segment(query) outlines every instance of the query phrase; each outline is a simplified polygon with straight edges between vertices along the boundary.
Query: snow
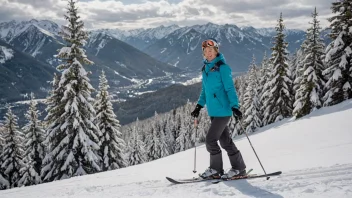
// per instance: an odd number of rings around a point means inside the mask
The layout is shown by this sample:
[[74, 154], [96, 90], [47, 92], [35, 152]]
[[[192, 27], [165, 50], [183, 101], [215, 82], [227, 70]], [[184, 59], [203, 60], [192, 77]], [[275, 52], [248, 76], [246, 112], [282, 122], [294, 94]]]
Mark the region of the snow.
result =
[[[22, 101], [18, 101], [14, 103], [16, 104], [30, 104], [31, 100], [24, 100]], [[33, 101], [37, 102], [38, 103], [45, 103], [46, 99], [34, 99]], [[25, 97], [28, 98], [28, 96]]]
[[11, 57], [12, 59], [14, 55], [14, 51], [11, 49], [7, 48], [4, 46], [0, 46], [0, 63], [4, 64], [5, 62], [6, 61], [11, 59]]
[[195, 84], [201, 82], [202, 78], [202, 77], [201, 73], [199, 76], [192, 79], [186, 81], [186, 82], [180, 84], [186, 85], [184, 86]]
[[51, 32], [40, 27], [40, 24], [37, 24], [35, 25], [39, 30], [40, 31], [48, 36], [55, 38], [55, 35]]
[[[149, 79], [145, 81], [133, 78], [131, 78], [131, 79], [127, 77], [122, 75], [118, 72], [114, 70], [114, 73], [119, 76], [123, 78], [132, 82], [132, 83], [139, 84], [143, 83], [147, 81], [150, 83], [153, 81], [149, 81], [152, 79]], [[125, 64], [121, 64], [121, 66], [123, 65]]]
[[103, 47], [107, 44], [107, 40], [103, 39], [102, 39], [96, 50], [97, 50], [96, 54], [94, 55], [97, 56], [100, 50], [100, 49], [105, 48]]
[[[294, 198], [302, 197], [317, 198], [331, 197], [348, 198], [352, 197], [352, 137], [350, 119], [352, 115], [352, 99], [334, 106], [322, 108], [298, 120], [288, 119], [269, 125], [250, 135], [251, 141], [266, 171], [271, 172], [281, 170], [283, 174], [277, 177], [273, 177], [269, 180], [260, 179], [233, 181], [214, 184], [207, 182], [179, 185], [173, 185], [166, 180], [165, 176], [176, 178], [188, 178], [194, 176], [193, 167], [194, 148], [161, 159], [139, 165], [111, 171], [33, 186], [0, 191], [0, 198], [25, 198], [48, 197], [53, 198], [60, 197], [85, 198], [102, 197], [106, 198], [113, 197], [125, 198], [146, 197], [161, 198], [184, 197], [190, 198], [195, 197], [230, 197], [243, 198], [247, 197]], [[237, 136], [235, 140], [236, 145], [241, 151], [248, 168], [253, 168], [255, 173], [259, 174], [263, 172], [245, 136]], [[209, 156], [204, 145], [199, 145], [197, 149], [197, 174], [208, 168]], [[229, 163], [226, 152], [223, 152], [224, 166], [229, 169]]]
[[177, 66], [180, 61], [176, 61], [173, 65], [174, 67], [178, 67]]
[[167, 49], [168, 48], [163, 48], [161, 52], [159, 53], [164, 53]]
[[152, 93], [156, 91], [146, 91], [144, 92], [136, 92], [135, 95], [142, 95], [146, 93]]

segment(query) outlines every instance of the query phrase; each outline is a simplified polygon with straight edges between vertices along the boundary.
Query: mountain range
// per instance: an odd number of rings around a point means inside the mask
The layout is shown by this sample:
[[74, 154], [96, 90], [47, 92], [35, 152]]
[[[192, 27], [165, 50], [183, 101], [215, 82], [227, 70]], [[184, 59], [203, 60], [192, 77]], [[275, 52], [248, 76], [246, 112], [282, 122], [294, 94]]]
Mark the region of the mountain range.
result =
[[[101, 33], [119, 39], [145, 52], [154, 58], [179, 68], [184, 69], [188, 72], [198, 72], [202, 65], [201, 42], [208, 38], [213, 38], [217, 40], [220, 45], [220, 52], [223, 52], [228, 63], [232, 68], [234, 72], [238, 73], [247, 71], [248, 66], [252, 60], [253, 54], [256, 58], [258, 63], [262, 60], [264, 53], [270, 54], [273, 43], [273, 38], [276, 34], [275, 28], [265, 28], [239, 27], [231, 24], [219, 25], [211, 23], [210, 24], [181, 27], [174, 25], [166, 27], [162, 26], [156, 28], [142, 29], [124, 31], [116, 29], [102, 30], [95, 30], [94, 34]], [[288, 50], [292, 55], [298, 49], [305, 38], [305, 32], [301, 30], [291, 29], [285, 29], [286, 41], [289, 43]], [[328, 36], [329, 30], [325, 29], [320, 33], [326, 44], [330, 42]]]
[[[128, 44], [106, 34], [90, 32], [90, 36], [85, 47], [87, 56], [96, 63], [92, 66], [87, 66], [86, 70], [91, 71], [90, 79], [94, 87], [98, 87], [99, 77], [101, 70], [105, 70], [108, 79], [110, 80], [113, 91], [120, 94], [122, 98], [127, 98], [132, 94], [126, 93], [136, 89], [143, 91], [155, 90], [165, 86], [170, 85], [172, 75], [177, 77], [183, 70], [169, 65], [153, 58], [143, 52]], [[12, 48], [27, 54], [37, 61], [48, 65], [54, 69], [58, 65], [60, 61], [54, 57], [59, 49], [66, 44], [59, 35], [60, 29], [58, 25], [53, 22], [45, 20], [41, 21], [34, 20], [18, 22], [14, 21], [0, 23], [0, 40], [8, 44]], [[5, 92], [3, 100], [10, 101]], [[15, 100], [23, 99], [19, 94]], [[37, 92], [33, 89], [27, 89], [28, 93], [32, 91]], [[15, 55], [13, 59], [21, 58]], [[147, 83], [148, 87], [144, 88]]]
[[[199, 76], [202, 64], [201, 42], [208, 38], [215, 38], [220, 43], [220, 52], [224, 53], [226, 61], [231, 67], [235, 75], [246, 72], [254, 54], [259, 65], [265, 51], [270, 56], [273, 39], [276, 33], [275, 28], [263, 28], [241, 27], [231, 24], [219, 25], [211, 23], [182, 27], [176, 25], [168, 26], [161, 26], [154, 28], [129, 30], [109, 29], [102, 29], [89, 31], [89, 38], [84, 48], [89, 59], [96, 63], [92, 66], [85, 67], [90, 73], [91, 82], [94, 87], [98, 88], [98, 81], [101, 70], [105, 70], [110, 86], [110, 92], [115, 102], [132, 101], [142, 104], [146, 107], [151, 107], [145, 115], [148, 116], [154, 111], [158, 110], [158, 107], [150, 104], [161, 99], [153, 94], [148, 94], [142, 97], [141, 94], [155, 91], [164, 88], [162, 95], [167, 95], [167, 87], [171, 85], [183, 83]], [[52, 80], [53, 73], [58, 71], [54, 68], [61, 62], [53, 56], [65, 43], [59, 35], [60, 29], [59, 25], [51, 21], [33, 19], [29, 21], [13, 21], [0, 23], [0, 49], [5, 49], [0, 51], [0, 73], [1, 77], [0, 84], [1, 89], [0, 94], [1, 98], [0, 103], [23, 100], [30, 92], [34, 92], [39, 98], [44, 98], [51, 86], [46, 82]], [[285, 29], [286, 40], [289, 44], [288, 51], [294, 53], [299, 47], [305, 37], [305, 32], [301, 30]], [[323, 30], [321, 34], [326, 44], [329, 42], [328, 36], [329, 30]], [[11, 57], [3, 58], [8, 51], [14, 52]], [[197, 95], [198, 91], [189, 88], [191, 94]], [[180, 101], [185, 102], [184, 98], [176, 94], [174, 97], [179, 97]], [[120, 108], [118, 112], [123, 112], [126, 108]], [[133, 119], [133, 116], [124, 121], [128, 122]], [[142, 102], [141, 97], [150, 102]], [[168, 108], [175, 108], [171, 104]], [[123, 102], [117, 105], [124, 106]], [[24, 70], [27, 75], [22, 75]]]

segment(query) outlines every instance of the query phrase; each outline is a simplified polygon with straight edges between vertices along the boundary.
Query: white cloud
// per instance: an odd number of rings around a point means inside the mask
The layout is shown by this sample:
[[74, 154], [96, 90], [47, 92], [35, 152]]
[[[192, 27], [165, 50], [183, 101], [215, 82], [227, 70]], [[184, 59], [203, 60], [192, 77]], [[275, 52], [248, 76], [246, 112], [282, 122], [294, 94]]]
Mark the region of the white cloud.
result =
[[[165, 25], [176, 24], [182, 26], [187, 25], [202, 24], [210, 22], [218, 24], [223, 24], [227, 23], [242, 26], [267, 27], [274, 27], [281, 11], [287, 28], [293, 28], [306, 29], [311, 18], [311, 13], [316, 5], [320, 16], [320, 20], [323, 27], [329, 26], [327, 19], [331, 14], [331, 2], [319, 0], [234, 0], [195, 0], [171, 1], [165, 0], [141, 1], [133, 1], [127, 4], [126, 1], [104, 0], [84, 0], [77, 3], [81, 17], [89, 29], [104, 28], [115, 28], [128, 29], [153, 27], [161, 25]], [[52, 20], [60, 24], [64, 23], [63, 13], [64, 15], [67, 1], [47, 0], [42, 3], [36, 0], [4, 0], [0, 0], [0, 20], [5, 21], [14, 20], [27, 20], [31, 18]]]

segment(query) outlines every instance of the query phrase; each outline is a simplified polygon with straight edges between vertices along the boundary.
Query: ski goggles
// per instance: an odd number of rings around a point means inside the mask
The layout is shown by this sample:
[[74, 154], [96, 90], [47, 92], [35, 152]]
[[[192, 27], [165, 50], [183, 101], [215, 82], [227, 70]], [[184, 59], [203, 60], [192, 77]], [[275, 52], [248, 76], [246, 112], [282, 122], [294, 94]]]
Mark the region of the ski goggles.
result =
[[218, 45], [217, 42], [213, 41], [215, 40], [207, 39], [209, 40], [206, 40], [202, 42], [202, 49], [203, 49], [207, 47], [217, 47], [218, 49]]

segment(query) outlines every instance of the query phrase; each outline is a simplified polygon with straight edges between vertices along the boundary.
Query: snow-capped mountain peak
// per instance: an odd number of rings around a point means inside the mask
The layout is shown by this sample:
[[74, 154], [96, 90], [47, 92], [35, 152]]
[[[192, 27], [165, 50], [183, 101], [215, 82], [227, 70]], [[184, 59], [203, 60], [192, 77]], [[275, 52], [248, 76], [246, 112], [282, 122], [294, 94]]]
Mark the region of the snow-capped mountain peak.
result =
[[6, 42], [10, 42], [19, 35], [28, 30], [28, 28], [33, 28], [33, 26], [38, 27], [39, 30], [45, 34], [46, 34], [53, 37], [54, 36], [58, 35], [58, 33], [60, 30], [59, 26], [55, 23], [47, 20], [43, 20], [39, 21], [35, 19], [31, 19], [33, 20], [18, 22], [14, 20], [9, 22], [4, 22], [0, 23], [0, 39], [2, 39], [6, 41]]
[[180, 28], [179, 26], [175, 25], [168, 26], [166, 27], [162, 25], [161, 26], [154, 28], [150, 28], [146, 30], [139, 33], [138, 36], [142, 38], [156, 39], [160, 39], [164, 37], [174, 31]]
[[161, 25], [161, 26], [154, 28], [150, 28], [146, 29], [142, 28], [130, 30], [110, 29], [104, 29], [92, 30], [91, 32], [91, 36], [93, 36], [97, 35], [101, 33], [102, 34], [108, 35], [120, 40], [127, 40], [132, 37], [137, 38], [143, 40], [151, 40], [160, 39], [164, 37], [174, 31], [180, 28], [180, 27], [176, 25], [166, 26]]

